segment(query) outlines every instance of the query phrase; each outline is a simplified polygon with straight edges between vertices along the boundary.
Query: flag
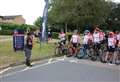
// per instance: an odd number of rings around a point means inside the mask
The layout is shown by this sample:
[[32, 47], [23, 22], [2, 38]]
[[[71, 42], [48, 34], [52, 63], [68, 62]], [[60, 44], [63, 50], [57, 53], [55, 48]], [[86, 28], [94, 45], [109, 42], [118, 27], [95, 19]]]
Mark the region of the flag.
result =
[[45, 5], [43, 15], [42, 19], [43, 17], [42, 24], [42, 37], [41, 35], [42, 42], [45, 42], [47, 39], [47, 33], [46, 29], [47, 31], [47, 26], [48, 14], [48, 9], [49, 1], [47, 0], [45, 0]]

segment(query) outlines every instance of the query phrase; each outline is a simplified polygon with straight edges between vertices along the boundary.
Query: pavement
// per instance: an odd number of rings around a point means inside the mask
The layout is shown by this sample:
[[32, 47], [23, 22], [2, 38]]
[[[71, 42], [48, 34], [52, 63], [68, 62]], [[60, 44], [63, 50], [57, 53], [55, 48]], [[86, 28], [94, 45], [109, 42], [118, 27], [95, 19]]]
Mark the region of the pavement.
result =
[[120, 82], [120, 66], [104, 64], [99, 62], [95, 62], [88, 60], [79, 60], [75, 58], [68, 58], [64, 56], [65, 57], [55, 58], [50, 58], [49, 60], [45, 60], [37, 62], [33, 62], [33, 67], [27, 67], [24, 65], [22, 65], [14, 67], [10, 67], [1, 71], [0, 72], [0, 82]]

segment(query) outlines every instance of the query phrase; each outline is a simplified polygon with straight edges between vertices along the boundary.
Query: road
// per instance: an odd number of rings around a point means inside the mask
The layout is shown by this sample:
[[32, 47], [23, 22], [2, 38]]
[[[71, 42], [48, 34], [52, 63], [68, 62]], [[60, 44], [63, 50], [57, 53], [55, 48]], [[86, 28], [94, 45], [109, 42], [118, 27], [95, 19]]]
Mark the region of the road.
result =
[[24, 65], [16, 67], [12, 67], [5, 71], [0, 75], [0, 82], [120, 82], [120, 66], [113, 65], [103, 64], [99, 62], [94, 62], [87, 60], [79, 60], [74, 58], [70, 58], [62, 57], [64, 58], [59, 58], [53, 59], [42, 61], [35, 63], [34, 62], [34, 66], [29, 68], [30, 67], [25, 67]]

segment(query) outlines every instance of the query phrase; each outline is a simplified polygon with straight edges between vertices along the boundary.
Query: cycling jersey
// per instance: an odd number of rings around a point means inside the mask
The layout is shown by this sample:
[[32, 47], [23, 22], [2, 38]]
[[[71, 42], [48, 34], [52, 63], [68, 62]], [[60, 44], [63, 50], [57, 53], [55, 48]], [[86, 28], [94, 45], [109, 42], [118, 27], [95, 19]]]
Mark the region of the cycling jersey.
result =
[[100, 37], [100, 41], [103, 41], [105, 36], [105, 33], [104, 32], [100, 32], [99, 37]]
[[116, 41], [114, 37], [110, 38], [108, 38], [108, 47], [110, 47], [110, 46], [114, 48], [115, 48]]
[[93, 39], [94, 43], [100, 43], [100, 33], [94, 33], [93, 35]]
[[120, 41], [120, 33], [116, 35], [116, 39], [119, 41]]
[[93, 36], [90, 34], [84, 36], [83, 44], [88, 44], [88, 41], [93, 41]]
[[71, 42], [74, 43], [79, 43], [79, 36], [77, 35], [72, 35]]
[[64, 41], [65, 39], [65, 33], [60, 33], [59, 36], [60, 41]]

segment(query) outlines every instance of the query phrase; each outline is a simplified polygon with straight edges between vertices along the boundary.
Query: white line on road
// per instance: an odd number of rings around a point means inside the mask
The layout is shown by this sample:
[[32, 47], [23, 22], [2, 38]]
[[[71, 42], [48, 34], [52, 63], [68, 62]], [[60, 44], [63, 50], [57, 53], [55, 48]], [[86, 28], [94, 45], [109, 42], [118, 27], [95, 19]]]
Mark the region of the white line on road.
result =
[[[24, 69], [20, 71], [15, 72], [6, 74], [7, 75], [4, 75], [4, 77], [11, 76], [12, 75], [23, 72], [25, 71], [34, 69], [44, 66], [58, 62], [60, 61], [54, 61], [50, 63], [48, 63], [48, 62], [44, 64], [32, 67], [27, 68], [27, 67]], [[3, 76], [1, 76], [0, 77], [1, 79]]]
[[52, 62], [53, 58], [50, 58], [48, 61], [49, 64]]
[[29, 69], [31, 67], [26, 67], [26, 68], [21, 71], [25, 71]]
[[76, 60], [71, 60], [68, 62], [75, 63], [80, 63]]
[[65, 54], [63, 57], [64, 58], [58, 58], [57, 61], [63, 61], [67, 58]]
[[34, 69], [44, 66], [51, 64], [58, 62], [60, 61], [54, 61], [50, 63], [47, 63], [40, 65], [33, 67], [29, 68], [31, 69]]
[[13, 67], [9, 67], [5, 69], [1, 71], [0, 70], [0, 74], [2, 74], [12, 68]]

